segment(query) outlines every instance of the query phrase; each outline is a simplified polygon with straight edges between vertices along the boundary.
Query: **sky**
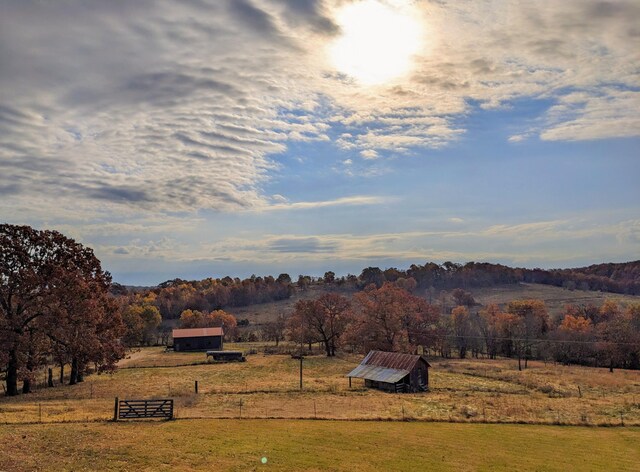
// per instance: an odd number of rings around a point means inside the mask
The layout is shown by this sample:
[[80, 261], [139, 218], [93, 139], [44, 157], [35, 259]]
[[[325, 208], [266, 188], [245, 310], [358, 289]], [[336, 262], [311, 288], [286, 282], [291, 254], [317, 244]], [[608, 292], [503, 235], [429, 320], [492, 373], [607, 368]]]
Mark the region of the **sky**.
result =
[[0, 0], [0, 222], [57, 230], [91, 247], [117, 283], [149, 286], [170, 279], [274, 274], [358, 274], [366, 266], [406, 268], [413, 263], [485, 261], [532, 268], [577, 267], [597, 263], [640, 259], [640, 11], [639, 1], [547, 0], [420, 0], [188, 0], [184, 1]]

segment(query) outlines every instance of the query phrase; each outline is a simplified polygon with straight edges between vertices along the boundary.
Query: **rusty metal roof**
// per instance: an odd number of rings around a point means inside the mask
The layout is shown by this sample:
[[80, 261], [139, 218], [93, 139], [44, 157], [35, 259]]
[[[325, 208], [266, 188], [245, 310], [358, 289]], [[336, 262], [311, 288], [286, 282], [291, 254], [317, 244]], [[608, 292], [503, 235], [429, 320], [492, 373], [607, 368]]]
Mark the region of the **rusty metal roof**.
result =
[[370, 351], [361, 364], [350, 372], [346, 377], [362, 378], [381, 382], [394, 383], [399, 381], [411, 372], [419, 360], [423, 359], [430, 368], [430, 365], [423, 356], [389, 352], [377, 351]]
[[220, 327], [214, 327], [210, 328], [200, 328], [178, 329], [173, 329], [173, 338], [201, 337], [216, 336], [223, 336], [223, 329]]
[[379, 351], [374, 351], [369, 351], [369, 353], [361, 363], [365, 365], [370, 365], [410, 371], [415, 367], [417, 363], [421, 358], [430, 366], [423, 356], [400, 353]]
[[390, 383], [397, 383], [410, 373], [410, 371], [360, 364], [346, 376], [348, 377], [361, 378], [376, 381]]

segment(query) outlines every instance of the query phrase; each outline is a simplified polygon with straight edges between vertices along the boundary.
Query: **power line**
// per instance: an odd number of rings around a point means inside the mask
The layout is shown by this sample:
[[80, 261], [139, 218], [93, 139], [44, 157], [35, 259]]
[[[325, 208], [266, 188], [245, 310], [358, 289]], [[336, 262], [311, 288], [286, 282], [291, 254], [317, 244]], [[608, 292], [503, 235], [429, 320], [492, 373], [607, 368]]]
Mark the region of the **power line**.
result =
[[[640, 346], [640, 344], [636, 342], [624, 342], [602, 341], [563, 340], [536, 338], [523, 338], [501, 337], [491, 337], [490, 340], [497, 341], [507, 341], [535, 343], [558, 343], [562, 344], [566, 343], [581, 344], [595, 344], [618, 345], [623, 345]], [[418, 331], [407, 331], [407, 333], [430, 336], [435, 338], [476, 339], [487, 341], [487, 337], [481, 336], [448, 334], [442, 335], [434, 335], [432, 336], [426, 333]]]

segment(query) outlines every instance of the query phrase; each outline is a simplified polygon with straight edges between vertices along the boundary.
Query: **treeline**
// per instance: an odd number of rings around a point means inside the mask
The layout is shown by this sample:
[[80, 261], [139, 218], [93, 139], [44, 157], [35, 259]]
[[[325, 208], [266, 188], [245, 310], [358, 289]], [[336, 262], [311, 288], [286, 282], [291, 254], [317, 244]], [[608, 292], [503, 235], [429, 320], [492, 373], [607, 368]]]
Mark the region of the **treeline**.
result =
[[430, 262], [423, 265], [412, 265], [406, 270], [391, 268], [383, 270], [376, 267], [365, 268], [357, 279], [361, 287], [373, 283], [379, 286], [386, 281], [394, 282], [400, 278], [413, 278], [420, 288], [450, 289], [458, 287], [466, 288], [474, 288], [523, 282], [553, 285], [570, 289], [588, 290], [635, 295], [640, 294], [640, 261], [626, 263], [593, 265], [585, 268], [548, 270], [538, 269], [513, 268], [498, 264], [469, 262], [465, 264], [446, 262], [441, 265]]
[[281, 300], [291, 297], [295, 290], [305, 290], [314, 285], [328, 285], [349, 291], [359, 291], [372, 284], [379, 288], [386, 282], [391, 282], [410, 291], [421, 288], [431, 302], [440, 291], [458, 288], [467, 289], [524, 282], [554, 285], [571, 289], [606, 291], [614, 293], [640, 294], [640, 261], [621, 264], [603, 264], [580, 269], [552, 270], [513, 268], [499, 264], [470, 262], [463, 264], [448, 262], [441, 264], [428, 262], [423, 265], [413, 264], [407, 269], [367, 267], [358, 275], [337, 276], [330, 270], [321, 277], [299, 275], [295, 283], [287, 273], [281, 274], [276, 278], [272, 276], [254, 276], [244, 279], [227, 277], [190, 281], [175, 279], [164, 282], [155, 287], [144, 290], [131, 290], [114, 283], [111, 290], [114, 295], [124, 297], [124, 306], [133, 304], [156, 307], [163, 319], [178, 319], [184, 310], [195, 310], [205, 312]]
[[255, 275], [243, 280], [237, 278], [225, 277], [220, 279], [210, 278], [198, 281], [187, 281], [180, 279], [176, 279], [164, 282], [153, 288], [141, 291], [131, 291], [115, 283], [111, 292], [126, 299], [125, 304], [134, 304], [148, 306], [155, 306], [163, 319], [178, 319], [184, 310], [194, 310], [206, 312], [232, 307], [238, 307], [287, 299], [292, 295], [294, 289], [289, 274], [282, 274], [277, 278], [270, 276], [261, 277]]
[[515, 300], [503, 306], [491, 305], [478, 309], [473, 297], [459, 288], [451, 293], [455, 306], [450, 312], [441, 305], [430, 303], [393, 283], [386, 282], [378, 288], [373, 283], [349, 299], [337, 293], [326, 293], [314, 300], [301, 300], [296, 303], [294, 312], [287, 318], [280, 317], [264, 326], [263, 337], [278, 342], [285, 338], [310, 348], [315, 343], [322, 345], [327, 356], [333, 356], [340, 349], [363, 353], [373, 349], [389, 351], [416, 352], [420, 349], [433, 355], [444, 357], [504, 357], [517, 358], [519, 367], [526, 367], [529, 359], [553, 360], [567, 364], [578, 364], [636, 369], [640, 368], [640, 302], [623, 307], [609, 300], [599, 307], [592, 305], [579, 306], [569, 305], [558, 321], [552, 321], [543, 300]]

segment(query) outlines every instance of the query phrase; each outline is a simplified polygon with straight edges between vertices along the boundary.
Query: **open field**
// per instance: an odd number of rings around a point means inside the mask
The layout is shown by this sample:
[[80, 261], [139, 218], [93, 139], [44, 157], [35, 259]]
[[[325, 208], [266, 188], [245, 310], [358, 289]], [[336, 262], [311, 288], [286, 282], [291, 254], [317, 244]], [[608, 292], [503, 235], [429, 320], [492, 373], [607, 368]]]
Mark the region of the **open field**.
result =
[[[336, 419], [410, 419], [435, 421], [599, 425], [640, 425], [640, 372], [619, 370], [611, 373], [606, 369], [548, 364], [537, 361], [530, 362], [530, 368], [519, 373], [515, 360], [433, 360], [430, 375], [430, 393], [394, 395], [363, 388], [361, 380], [354, 379], [351, 389], [344, 375], [359, 363], [360, 356], [344, 355], [332, 359], [319, 355], [306, 358], [304, 362], [304, 391], [299, 391], [299, 361], [284, 355], [250, 355], [246, 363], [206, 364], [204, 353], [167, 353], [161, 348], [145, 348], [122, 361], [122, 368], [113, 375], [92, 375], [82, 384], [71, 387], [39, 388], [34, 394], [0, 399], [0, 423], [106, 420], [112, 417], [113, 398], [175, 398], [177, 418], [313, 418]], [[194, 380], [199, 381], [199, 394], [194, 393]]]
[[[578, 305], [592, 303], [599, 307], [607, 299], [612, 299], [621, 304], [633, 302], [640, 303], [640, 296], [635, 296], [593, 291], [570, 290], [549, 285], [520, 283], [514, 284], [478, 288], [470, 290], [477, 302], [483, 305], [491, 303], [504, 304], [516, 299], [539, 299], [544, 301], [552, 317], [556, 317], [561, 314], [567, 304], [574, 304]], [[292, 312], [295, 304], [298, 300], [316, 298], [327, 291], [323, 286], [312, 286], [304, 291], [298, 290], [290, 299], [244, 307], [228, 308], [229, 312], [234, 314], [238, 319], [249, 319], [251, 327], [258, 327], [265, 322], [275, 319], [281, 313], [287, 314]], [[354, 292], [343, 292], [338, 290], [338, 293], [348, 297], [352, 296]], [[419, 290], [415, 295], [424, 296]]]
[[533, 470], [555, 471], [636, 470], [640, 459], [640, 428], [598, 428], [545, 426], [424, 423], [273, 420], [179, 420], [158, 422], [25, 425], [0, 427], [0, 470], [89, 470], [112, 471], [137, 470], [161, 471], [166, 470], [192, 470], [363, 471], [377, 470], [412, 471], [421, 470], [446, 471], [489, 470], [494, 471]]
[[539, 299], [544, 301], [552, 318], [561, 314], [567, 304], [581, 305], [591, 303], [599, 307], [607, 299], [613, 300], [620, 304], [640, 302], [639, 296], [617, 294], [605, 292], [592, 291], [570, 290], [549, 285], [520, 283], [518, 284], [479, 288], [470, 290], [477, 302], [486, 305], [491, 303], [504, 304], [517, 299]]

